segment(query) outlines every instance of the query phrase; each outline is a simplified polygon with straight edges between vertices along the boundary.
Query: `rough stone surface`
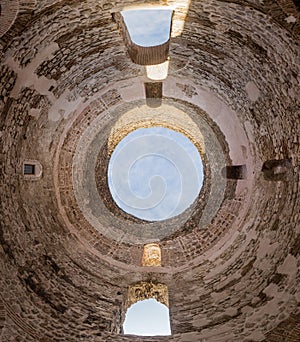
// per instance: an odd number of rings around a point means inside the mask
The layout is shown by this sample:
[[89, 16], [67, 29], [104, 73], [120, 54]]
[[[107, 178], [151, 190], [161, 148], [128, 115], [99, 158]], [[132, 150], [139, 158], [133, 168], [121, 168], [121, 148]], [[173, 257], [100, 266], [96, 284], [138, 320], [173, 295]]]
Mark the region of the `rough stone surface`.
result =
[[[133, 1], [60, 0], [20, 1], [2, 1], [1, 5], [14, 4], [10, 12], [2, 11], [6, 23], [0, 31], [0, 219], [0, 340], [4, 342], [101, 341], [136, 341], [219, 342], [246, 341], [295, 342], [300, 340], [300, 215], [299, 182], [300, 148], [300, 102], [300, 15], [298, 2], [289, 0], [253, 0], [137, 1], [136, 5], [171, 5], [175, 7], [173, 29], [169, 45], [170, 64], [168, 78], [162, 82], [162, 98], [158, 108], [149, 108], [146, 104], [144, 84], [148, 82], [144, 66], [134, 64], [128, 56], [127, 48], [112, 14], [120, 11]], [[162, 224], [164, 228], [177, 230], [156, 239], [146, 233], [152, 226], [118, 211], [105, 191], [95, 180], [93, 203], [99, 200], [92, 215], [102, 218], [94, 222], [80, 204], [77, 198], [85, 199], [85, 187], [76, 194], [76, 178], [84, 170], [91, 180], [98, 171], [105, 180], [105, 163], [109, 133], [114, 137], [112, 145], [127, 132], [140, 125], [154, 125], [142, 120], [141, 108], [157, 111], [166, 105], [185, 112], [204, 137], [193, 141], [201, 151], [206, 170], [206, 184], [195, 203], [184, 213]], [[162, 337], [124, 336], [121, 331], [128, 299], [128, 289], [135, 285], [149, 283], [167, 285], [172, 336]], [[161, 266], [142, 266], [143, 245], [157, 242], [161, 249]], [[37, 160], [43, 167], [42, 176], [37, 180], [24, 179], [22, 167], [25, 160]], [[235, 180], [222, 177], [221, 171], [224, 166], [246, 165], [247, 178]], [[275, 161], [289, 161], [284, 177], [280, 167], [272, 171], [272, 177], [265, 177], [262, 165], [271, 165]], [[82, 153], [89, 131], [100, 138], [99, 145], [89, 145], [91, 153]], [[188, 136], [195, 136], [193, 123], [182, 127], [175, 119], [174, 125]], [[123, 118], [128, 109], [139, 113], [138, 120], [129, 122]], [[88, 170], [75, 163], [80, 155], [94, 166]], [[159, 228], [159, 224], [153, 224], [153, 231]]]

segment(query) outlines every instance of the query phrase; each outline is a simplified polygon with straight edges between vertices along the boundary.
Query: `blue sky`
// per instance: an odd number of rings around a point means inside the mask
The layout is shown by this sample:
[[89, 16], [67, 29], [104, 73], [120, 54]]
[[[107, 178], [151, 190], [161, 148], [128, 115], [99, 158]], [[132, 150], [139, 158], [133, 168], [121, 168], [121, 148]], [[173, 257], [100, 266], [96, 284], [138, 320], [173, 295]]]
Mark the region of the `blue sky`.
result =
[[[109, 186], [113, 197], [119, 207], [135, 216], [148, 220], [162, 220], [179, 214], [191, 204], [198, 195], [203, 183], [203, 167], [199, 153], [193, 144], [184, 135], [162, 127], [157, 127], [149, 129], [139, 129], [126, 136], [119, 144], [112, 155], [109, 166], [108, 177]], [[132, 40], [135, 44], [143, 46], [153, 46], [165, 43], [169, 38], [172, 15], [172, 10], [145, 9], [147, 10], [130, 10], [121, 12]], [[131, 306], [127, 313], [123, 328], [125, 334], [144, 335], [170, 335], [169, 308], [153, 299], [148, 299], [137, 303]]]
[[162, 44], [166, 42], [169, 38], [172, 14], [172, 10], [168, 9], [145, 9], [141, 10], [131, 10], [121, 11], [128, 30], [132, 40], [135, 44], [143, 46], [153, 46]]
[[154, 299], [149, 299], [142, 301], [138, 302], [133, 305], [128, 309], [123, 327], [125, 334], [130, 334], [144, 336], [167, 335], [171, 334], [169, 318], [169, 309], [164, 305], [158, 302]]
[[125, 211], [137, 217], [150, 221], [157, 221], [167, 219], [181, 213], [190, 206], [199, 194], [203, 181], [203, 165], [198, 151], [189, 139], [182, 134], [163, 127], [153, 127], [151, 128], [141, 128], [130, 133], [118, 144], [110, 159], [108, 171], [108, 182], [111, 193], [117, 205]]

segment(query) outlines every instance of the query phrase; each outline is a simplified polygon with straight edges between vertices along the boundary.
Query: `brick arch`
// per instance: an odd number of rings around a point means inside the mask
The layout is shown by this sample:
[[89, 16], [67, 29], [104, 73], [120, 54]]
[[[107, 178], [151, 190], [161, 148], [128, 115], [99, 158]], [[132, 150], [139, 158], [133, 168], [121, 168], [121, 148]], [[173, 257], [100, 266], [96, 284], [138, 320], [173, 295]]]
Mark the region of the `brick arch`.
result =
[[0, 37], [4, 36], [11, 28], [15, 22], [18, 17], [18, 15], [34, 9], [36, 5], [36, 0], [2, 0], [0, 6]]
[[17, 17], [19, 10], [19, 1], [17, 0], [3, 0], [5, 1], [1, 1], [0, 7], [1, 5], [0, 22], [0, 37], [2, 37], [11, 27], [15, 21]]

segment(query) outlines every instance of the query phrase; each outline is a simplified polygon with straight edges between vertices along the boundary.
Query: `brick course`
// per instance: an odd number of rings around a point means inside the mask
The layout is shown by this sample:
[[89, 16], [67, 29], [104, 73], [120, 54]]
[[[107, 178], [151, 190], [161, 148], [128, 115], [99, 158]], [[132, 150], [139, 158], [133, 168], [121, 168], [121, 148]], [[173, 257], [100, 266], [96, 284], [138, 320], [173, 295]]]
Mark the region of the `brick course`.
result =
[[[74, 174], [74, 161], [89, 131], [97, 133], [104, 148], [111, 129], [125, 112], [145, 105], [144, 83], [148, 82], [144, 66], [132, 64], [112, 13], [131, 5], [131, 1], [113, 1], [43, 0], [10, 2], [10, 13], [2, 11], [1, 16], [9, 24], [1, 26], [0, 37], [0, 129], [0, 266], [0, 341], [195, 341], [298, 341], [300, 337], [299, 322], [299, 258], [299, 158], [300, 154], [299, 127], [300, 24], [299, 9], [295, 1], [221, 0], [191, 1], [182, 34], [171, 38], [169, 76], [163, 83], [162, 105], [167, 104], [187, 113], [199, 127], [208, 149], [203, 155], [207, 171], [207, 186], [205, 191], [187, 212], [164, 224], [167, 228], [176, 225], [177, 231], [158, 241], [162, 254], [162, 267], [142, 267], [143, 242], [147, 242], [146, 224], [118, 213], [112, 206], [103, 204], [109, 194], [102, 194], [102, 232], [88, 221], [75, 195]], [[128, 286], [149, 281], [168, 286], [172, 333], [171, 337], [144, 337], [124, 336], [120, 332], [125, 313]], [[272, 160], [291, 160], [289, 176], [282, 180], [265, 180], [262, 170], [263, 163]], [[22, 161], [28, 159], [37, 160], [43, 165], [43, 176], [37, 181], [23, 180]], [[221, 177], [221, 165], [247, 165], [247, 177], [241, 180], [227, 180]], [[123, 238], [132, 226], [145, 240], [131, 241]], [[175, 18], [184, 18], [183, 9], [176, 9]], [[94, 162], [103, 162], [99, 147]], [[162, 6], [167, 1], [157, 1]]]

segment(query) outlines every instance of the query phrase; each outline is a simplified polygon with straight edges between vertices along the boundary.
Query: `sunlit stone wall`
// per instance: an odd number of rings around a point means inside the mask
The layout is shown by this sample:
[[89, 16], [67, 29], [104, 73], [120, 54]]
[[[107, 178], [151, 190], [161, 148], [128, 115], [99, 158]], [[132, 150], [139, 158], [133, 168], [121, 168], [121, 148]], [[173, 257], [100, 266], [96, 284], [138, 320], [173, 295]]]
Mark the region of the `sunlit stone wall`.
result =
[[[200, 227], [201, 215], [192, 217], [178, 233], [161, 240], [162, 268], [141, 267], [144, 241], [123, 241], [123, 235], [106, 237], [116, 228], [135, 225], [129, 217], [119, 216], [108, 206], [103, 222], [110, 222], [102, 233], [84, 219], [73, 192], [73, 161], [78, 142], [95, 117], [103, 114], [103, 130], [115, 124], [117, 107], [124, 108], [145, 100], [144, 85], [148, 80], [144, 66], [134, 65], [127, 54], [125, 44], [111, 15], [113, 11], [119, 11], [132, 1], [70, 1], [42, 0], [35, 3], [19, 1], [19, 9], [0, 39], [0, 110], [0, 174], [1, 193], [0, 208], [0, 290], [0, 340], [5, 341], [202, 341], [282, 341], [293, 342], [299, 340], [299, 233], [299, 57], [299, 9], [294, 1], [220, 1], [190, 1], [182, 33], [171, 40], [169, 74], [163, 85], [163, 99], [190, 108], [199, 108], [199, 115], [214, 132], [227, 157], [226, 164], [247, 165], [247, 178], [242, 180], [227, 180], [224, 198], [210, 220]], [[149, 281], [164, 284], [168, 287], [171, 324], [173, 333], [171, 337], [139, 338], [120, 334], [128, 290], [132, 284]], [[265, 179], [262, 170], [264, 161], [291, 159], [290, 176], [283, 181]], [[24, 180], [21, 170], [23, 159], [39, 160], [43, 168], [43, 176], [35, 182]], [[201, 200], [193, 207], [201, 212]]]

